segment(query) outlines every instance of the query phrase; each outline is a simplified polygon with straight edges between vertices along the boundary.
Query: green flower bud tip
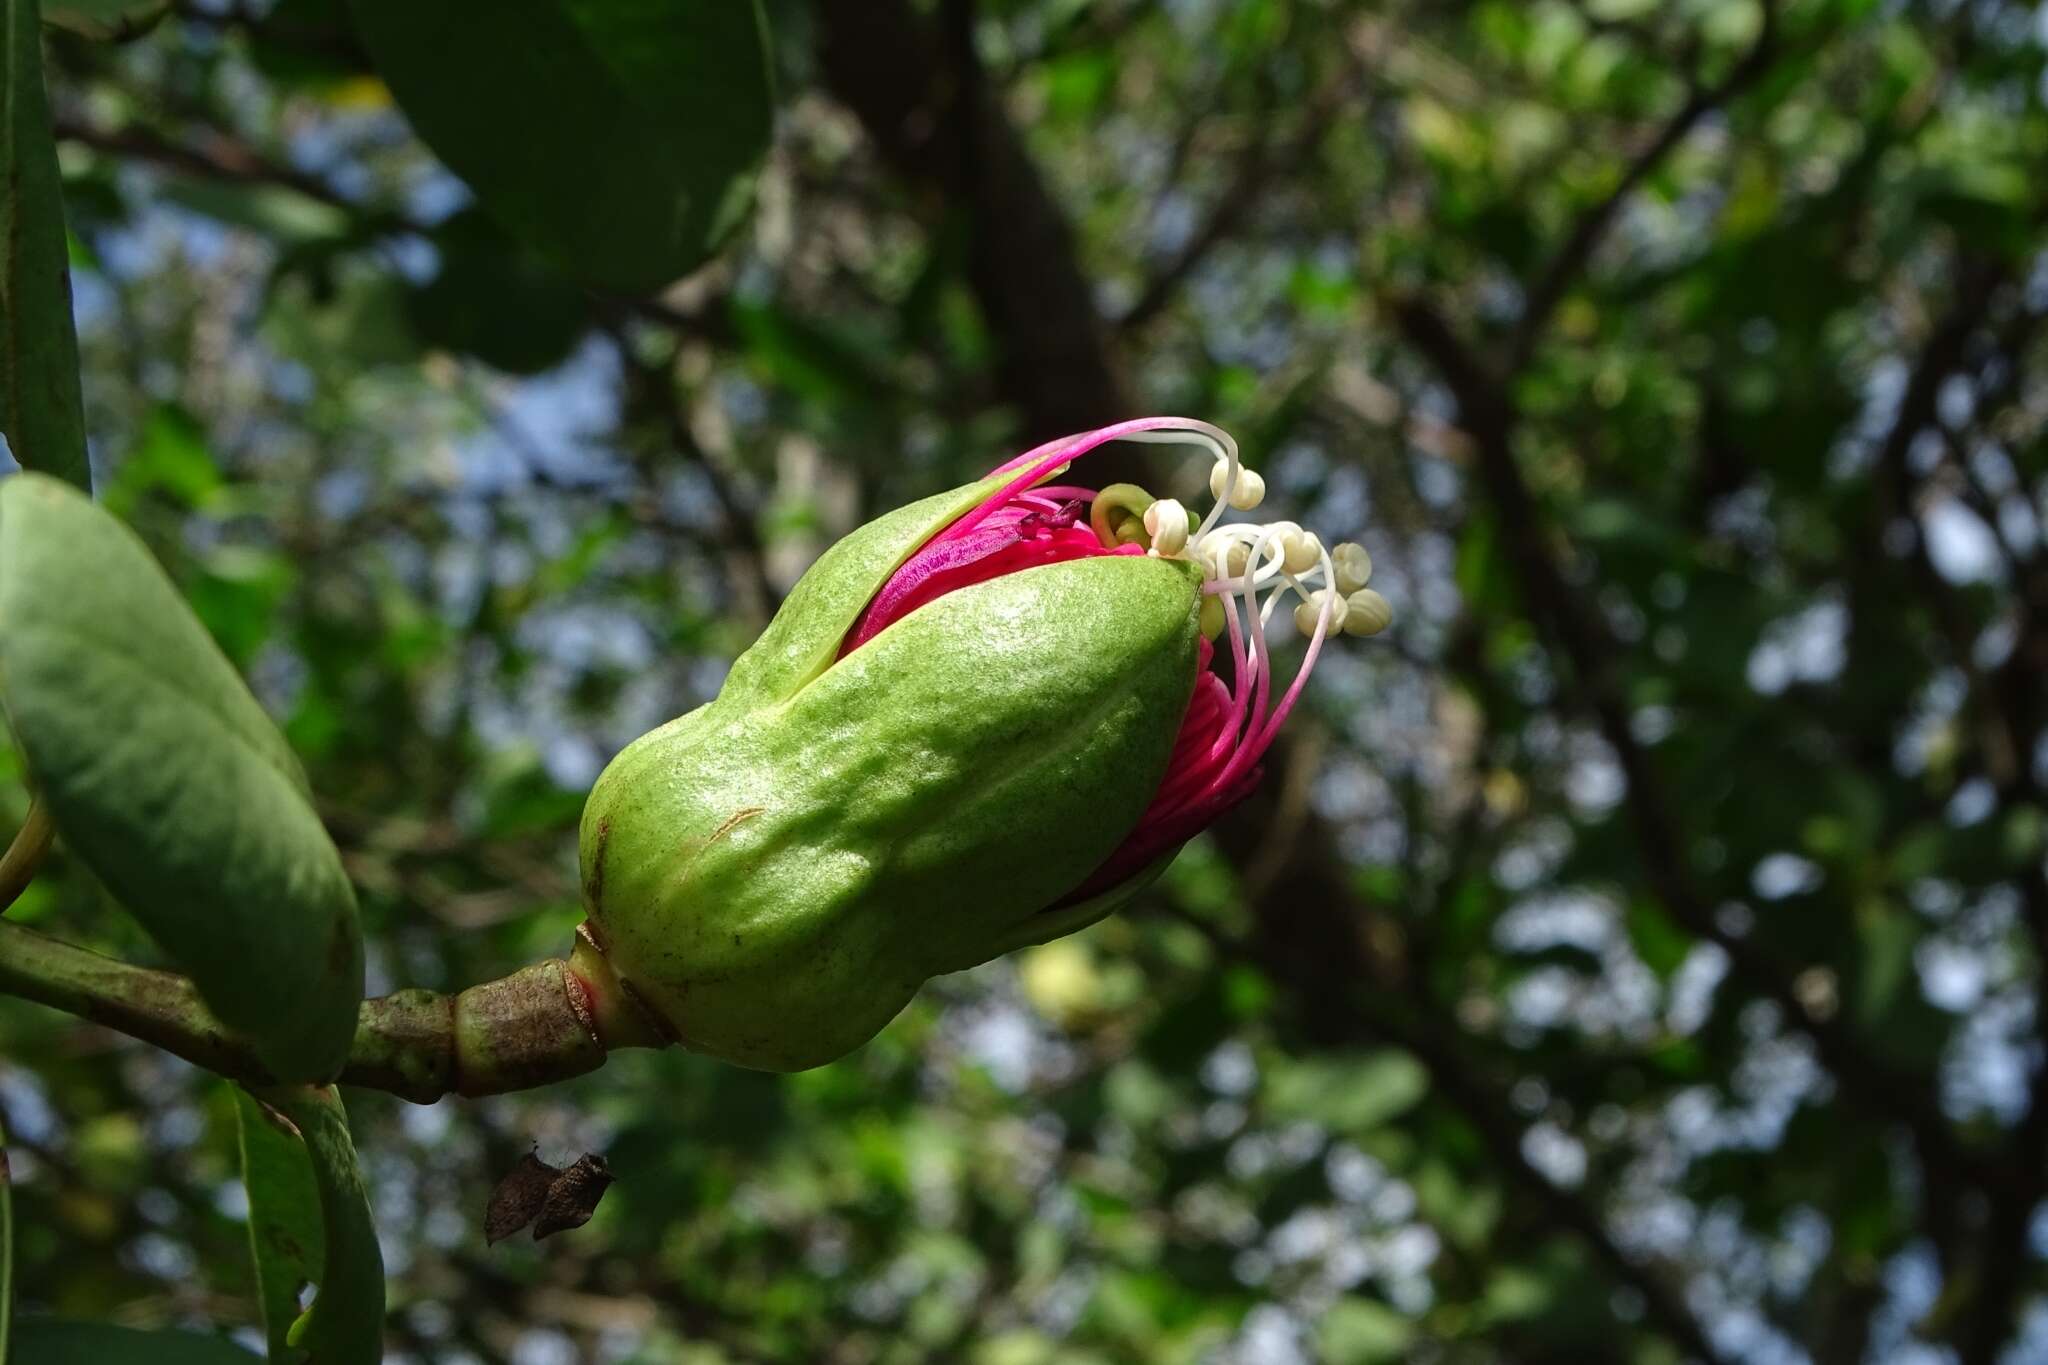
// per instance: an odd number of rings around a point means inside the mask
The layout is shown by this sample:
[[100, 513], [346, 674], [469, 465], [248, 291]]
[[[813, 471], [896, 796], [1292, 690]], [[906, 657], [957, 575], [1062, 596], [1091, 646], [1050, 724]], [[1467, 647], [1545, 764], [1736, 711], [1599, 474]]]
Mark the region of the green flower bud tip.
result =
[[[835, 544], [801, 580], [759, 641], [736, 662], [717, 699], [629, 745], [600, 776], [582, 818], [581, 857], [587, 921], [572, 967], [610, 1044], [672, 1041], [749, 1066], [790, 1071], [829, 1062], [865, 1042], [902, 1008], [925, 980], [1075, 930], [1111, 911], [1155, 877], [1179, 846], [1255, 789], [1264, 755], [1331, 635], [1377, 633], [1391, 617], [1360, 546], [1328, 548], [1292, 522], [1221, 524], [1225, 509], [1252, 510], [1266, 492], [1227, 434], [1205, 422], [1163, 417], [1131, 421], [1049, 443], [1007, 462], [982, 481], [897, 510]], [[1124, 484], [1101, 490], [1047, 482], [1112, 439], [1192, 444], [1213, 456], [1215, 508], [1198, 521], [1179, 503]], [[1307, 652], [1284, 693], [1273, 684], [1274, 614], [1289, 602]], [[1210, 668], [1226, 637], [1230, 682]]]

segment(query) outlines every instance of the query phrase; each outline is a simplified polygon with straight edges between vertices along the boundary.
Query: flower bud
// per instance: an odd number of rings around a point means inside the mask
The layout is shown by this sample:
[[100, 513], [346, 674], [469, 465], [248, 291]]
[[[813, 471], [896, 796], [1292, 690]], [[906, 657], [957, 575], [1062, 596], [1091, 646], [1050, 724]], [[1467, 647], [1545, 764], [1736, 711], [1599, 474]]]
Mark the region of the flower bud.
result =
[[[1154, 417], [1051, 443], [1004, 465], [985, 480], [889, 513], [833, 546], [796, 586], [760, 640], [736, 662], [716, 699], [633, 743], [607, 767], [588, 800], [581, 831], [586, 946], [571, 963], [598, 1019], [638, 1018], [646, 1033], [751, 1066], [788, 1071], [831, 1061], [873, 1036], [928, 978], [1073, 931], [1109, 912], [1154, 878], [1180, 844], [1254, 789], [1259, 765], [1322, 643], [1344, 620], [1337, 596], [1291, 686], [1276, 698], [1259, 594], [1303, 591], [1278, 574], [1287, 547], [1272, 530], [1204, 522], [1127, 484], [1100, 492], [1045, 482], [1109, 439], [1181, 440], [1235, 456], [1228, 436], [1204, 423]], [[1218, 648], [1231, 652], [1230, 686], [1208, 664]]]

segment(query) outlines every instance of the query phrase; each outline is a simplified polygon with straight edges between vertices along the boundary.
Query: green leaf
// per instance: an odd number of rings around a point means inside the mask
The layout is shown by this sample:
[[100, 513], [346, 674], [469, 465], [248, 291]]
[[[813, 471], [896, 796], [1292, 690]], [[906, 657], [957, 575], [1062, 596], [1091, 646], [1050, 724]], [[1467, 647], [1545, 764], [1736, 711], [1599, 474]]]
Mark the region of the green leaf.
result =
[[1318, 1329], [1319, 1358], [1333, 1365], [1381, 1365], [1402, 1359], [1415, 1335], [1415, 1324], [1392, 1308], [1371, 1300], [1354, 1296], [1340, 1299], [1324, 1313]]
[[1323, 1057], [1285, 1062], [1270, 1072], [1265, 1094], [1266, 1107], [1275, 1118], [1308, 1120], [1345, 1134], [1358, 1134], [1380, 1126], [1418, 1103], [1427, 1092], [1427, 1074], [1421, 1064], [1404, 1052], [1388, 1050], [1359, 1055]]
[[304, 1144], [294, 1126], [240, 1087], [234, 1087], [243, 1175], [249, 1203], [249, 1235], [270, 1359], [277, 1363], [298, 1358], [286, 1339], [299, 1311], [299, 1295], [304, 1286], [322, 1280], [324, 1249], [320, 1194]]
[[588, 295], [507, 235], [483, 214], [467, 210], [438, 227], [433, 237], [443, 260], [438, 276], [409, 293], [406, 312], [420, 341], [473, 356], [514, 375], [538, 373], [565, 360], [591, 322]]
[[352, 228], [347, 211], [284, 185], [227, 183], [196, 178], [169, 180], [159, 199], [228, 224], [263, 234], [288, 247], [338, 243]]
[[67, 847], [93, 870], [193, 978], [206, 1002], [227, 1025], [247, 1035], [265, 1064], [280, 1078], [323, 1080], [337, 1073], [349, 1048], [363, 985], [363, 959], [353, 895], [338, 854], [311, 806], [303, 774], [289, 747], [140, 541], [115, 518], [57, 480], [22, 474], [0, 483], [0, 702]]
[[385, 1296], [382, 1259], [368, 1203], [368, 1193], [349, 1134], [345, 1110], [335, 1087], [279, 1087], [260, 1096], [295, 1126], [316, 1188], [322, 1226], [321, 1274], [314, 1302], [288, 1330], [288, 1345], [306, 1353], [306, 1365], [377, 1365], [381, 1358]]
[[360, 38], [417, 132], [507, 228], [587, 283], [634, 292], [659, 287], [703, 264], [746, 212], [772, 127], [772, 97], [763, 18], [756, 4], [725, 0], [525, 0], [421, 6], [402, 0], [353, 0]]
[[98, 1323], [28, 1319], [17, 1324], [15, 1365], [256, 1365], [257, 1358], [223, 1337], [173, 1330], [140, 1330]]
[[125, 41], [139, 36], [155, 26], [171, 9], [170, 0], [54, 0], [44, 8], [44, 23], [100, 41]]
[[0, 53], [0, 179], [8, 191], [0, 196], [0, 363], [0, 426], [18, 463], [90, 488], [61, 189], [41, 70], [41, 32], [35, 0], [6, 0], [5, 50]]

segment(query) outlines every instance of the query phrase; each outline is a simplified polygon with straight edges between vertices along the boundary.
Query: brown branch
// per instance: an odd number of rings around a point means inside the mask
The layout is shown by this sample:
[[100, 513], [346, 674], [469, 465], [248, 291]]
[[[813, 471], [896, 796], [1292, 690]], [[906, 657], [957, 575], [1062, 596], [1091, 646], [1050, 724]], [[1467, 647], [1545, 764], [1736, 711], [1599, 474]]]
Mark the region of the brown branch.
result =
[[[1660, 1334], [1688, 1355], [1711, 1361], [1717, 1358], [1693, 1312], [1654, 1268], [1633, 1259], [1615, 1242], [1599, 1209], [1604, 1201], [1595, 1189], [1563, 1189], [1530, 1163], [1522, 1147], [1522, 1132], [1497, 1083], [1466, 1055], [1449, 1028], [1409, 1018], [1397, 1002], [1411, 996], [1426, 1017], [1435, 1009], [1423, 995], [1424, 973], [1405, 961], [1397, 929], [1374, 921], [1351, 888], [1326, 826], [1312, 814], [1301, 821], [1299, 853], [1272, 876], [1247, 939], [1234, 941], [1208, 923], [1189, 917], [1227, 959], [1254, 962], [1271, 978], [1286, 985], [1295, 1025], [1315, 1047], [1340, 1048], [1391, 1042], [1411, 1052], [1431, 1074], [1431, 1093], [1464, 1117], [1482, 1137], [1489, 1156], [1544, 1215], [1584, 1243], [1616, 1283], [1641, 1295], [1646, 1313], [1645, 1329]], [[1253, 862], [1284, 794], [1267, 789], [1254, 796], [1246, 810], [1216, 828], [1219, 843], [1240, 868]]]
[[1029, 159], [1015, 131], [979, 84], [978, 65], [957, 40], [946, 46], [905, 0], [869, 0], [860, 4], [828, 4], [817, 11], [822, 72], [833, 93], [855, 114], [885, 160], [941, 216], [964, 217], [968, 243], [967, 278], [1001, 350], [997, 368], [1001, 390], [1019, 408], [1027, 441], [1098, 427], [1128, 415], [1129, 408], [1088, 283], [1079, 269], [1072, 229]]
[[746, 612], [764, 623], [780, 605], [781, 597], [768, 570], [767, 554], [754, 509], [748, 505], [723, 469], [703, 450], [690, 427], [686, 401], [669, 367], [641, 359], [627, 337], [614, 332], [613, 338], [632, 395], [657, 418], [674, 453], [698, 468], [719, 510], [719, 535], [738, 577]]
[[1285, 140], [1257, 138], [1241, 153], [1229, 184], [1218, 197], [1207, 219], [1148, 282], [1133, 305], [1115, 321], [1117, 329], [1127, 333], [1142, 328], [1168, 306], [1187, 278], [1213, 250], [1241, 227], [1269, 183], [1293, 175], [1313, 158], [1340, 115], [1351, 102], [1363, 73], [1357, 56], [1348, 54], [1341, 67], [1311, 96], [1294, 136]]
[[[74, 118], [60, 117], [54, 120], [55, 137], [113, 156], [151, 163], [177, 172], [229, 184], [283, 187], [350, 215], [362, 236], [409, 233], [430, 237], [436, 225], [410, 217], [393, 208], [360, 202], [318, 175], [289, 167], [263, 154], [219, 128], [206, 128], [203, 137], [182, 142], [139, 123], [113, 129], [99, 127]], [[719, 344], [730, 343], [736, 336], [728, 314], [719, 305], [688, 313], [654, 295], [600, 299], [600, 306], [615, 317], [630, 316], [676, 333]]]
[[[1890, 428], [1878, 449], [1872, 474], [1875, 493], [1865, 540], [1875, 544], [1885, 522], [1903, 518], [1914, 530], [1910, 569], [1943, 631], [1953, 660], [1970, 679], [1972, 696], [1997, 730], [1986, 737], [1988, 763], [2004, 803], [2039, 797], [2030, 761], [2044, 727], [2035, 661], [2047, 645], [2019, 580], [2021, 638], [2005, 668], [1988, 680], [1972, 659], [1976, 630], [1966, 604], [1935, 564], [1915, 514], [1911, 450], [1922, 434], [1939, 426], [1939, 392], [1951, 376], [1961, 371], [2011, 276], [2002, 262], [1968, 258], [1958, 261], [1952, 302], [1920, 349]], [[2000, 1167], [1988, 1175], [1989, 1215], [1974, 1251], [1975, 1290], [1954, 1317], [1960, 1365], [1993, 1365], [2013, 1334], [2035, 1262], [2028, 1249], [2033, 1214], [2048, 1194], [2048, 1063], [2037, 1063], [2026, 1110], [2009, 1139]], [[2035, 960], [2035, 1028], [2048, 1031], [2048, 876], [2036, 858], [2019, 877], [2022, 918], [2033, 944]], [[2022, 354], [2041, 318], [2021, 309], [1995, 334], [1995, 345], [2016, 378]], [[1866, 610], [1887, 609], [1874, 601]]]
[[1599, 1209], [1606, 1201], [1591, 1189], [1576, 1191], [1560, 1186], [1531, 1162], [1523, 1147], [1524, 1129], [1501, 1099], [1505, 1088], [1491, 1081], [1458, 1050], [1448, 1035], [1394, 1019], [1391, 1011], [1377, 1010], [1375, 1023], [1386, 1038], [1415, 1056], [1430, 1073], [1433, 1096], [1451, 1104], [1478, 1132], [1492, 1159], [1535, 1199], [1549, 1219], [1572, 1232], [1589, 1247], [1616, 1282], [1634, 1289], [1643, 1299], [1646, 1324], [1669, 1339], [1687, 1356], [1712, 1363], [1720, 1358], [1699, 1321], [1674, 1285], [1629, 1255], [1612, 1236]]
[[1504, 388], [1434, 309], [1416, 298], [1395, 299], [1392, 310], [1408, 340], [1435, 365], [1459, 406], [1463, 423], [1475, 439], [1478, 472], [1533, 615], [1558, 643], [1572, 669], [1581, 706], [1592, 714], [1624, 773], [1645, 879], [1675, 921], [1692, 936], [1717, 944], [1744, 979], [1778, 1005], [1786, 1020], [1810, 1036], [1820, 1060], [1862, 1109], [1902, 1121], [1913, 1133], [1924, 1161], [1954, 1171], [1973, 1169], [1973, 1160], [1959, 1148], [1924, 1079], [1902, 1073], [1870, 1052], [1841, 1021], [1809, 1011], [1792, 987], [1792, 975], [1760, 942], [1725, 932], [1688, 874], [1683, 835], [1659, 775], [1634, 734], [1613, 643], [1568, 583], [1550, 545], [1545, 520], [1521, 474], [1513, 449], [1516, 418]]
[[214, 131], [195, 141], [176, 141], [144, 125], [130, 124], [118, 129], [102, 128], [62, 115], [52, 121], [56, 139], [75, 143], [111, 155], [150, 162], [202, 178], [240, 184], [284, 187], [326, 205], [343, 210], [369, 228], [390, 231], [428, 232], [427, 226], [409, 220], [394, 210], [376, 208], [351, 199], [322, 178], [278, 163], [239, 141]]
[[1510, 341], [1511, 370], [1519, 370], [1527, 361], [1550, 317], [1587, 265], [1629, 197], [1641, 186], [1702, 120], [1762, 76], [1776, 59], [1777, 37], [1777, 0], [1765, 0], [1761, 27], [1750, 49], [1718, 82], [1697, 88], [1628, 165], [1621, 179], [1605, 197], [1582, 212], [1561, 246], [1537, 275]]

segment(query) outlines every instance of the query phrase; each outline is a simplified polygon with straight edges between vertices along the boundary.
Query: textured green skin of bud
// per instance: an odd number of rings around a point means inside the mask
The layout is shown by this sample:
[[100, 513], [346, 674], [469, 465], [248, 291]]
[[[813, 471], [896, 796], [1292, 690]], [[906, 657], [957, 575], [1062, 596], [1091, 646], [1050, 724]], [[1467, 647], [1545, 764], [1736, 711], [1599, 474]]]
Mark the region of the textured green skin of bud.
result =
[[601, 775], [582, 818], [581, 854], [588, 927], [620, 981], [688, 1047], [759, 1069], [795, 1070], [830, 1062], [870, 1039], [929, 978], [1077, 928], [1114, 908], [1145, 876], [1086, 906], [1045, 909], [1083, 881], [1133, 828], [1161, 781], [1197, 672], [1199, 571], [1182, 561], [1112, 556], [1043, 566], [954, 592], [915, 611], [837, 663], [837, 645], [879, 585], [916, 546], [995, 486], [991, 481], [919, 503], [862, 528], [816, 564], [713, 702], [635, 741]]

